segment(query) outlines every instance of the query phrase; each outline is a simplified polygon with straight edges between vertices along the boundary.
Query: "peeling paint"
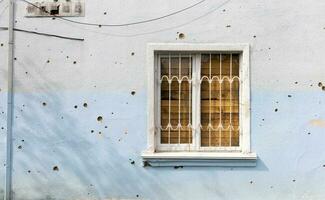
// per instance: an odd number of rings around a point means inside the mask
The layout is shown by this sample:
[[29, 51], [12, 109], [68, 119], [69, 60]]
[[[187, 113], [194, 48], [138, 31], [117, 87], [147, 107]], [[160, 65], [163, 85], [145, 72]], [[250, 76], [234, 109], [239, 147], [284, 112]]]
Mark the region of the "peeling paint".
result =
[[321, 119], [312, 119], [314, 120], [310, 120], [309, 123], [311, 126], [319, 127], [324, 128], [325, 128], [325, 120]]

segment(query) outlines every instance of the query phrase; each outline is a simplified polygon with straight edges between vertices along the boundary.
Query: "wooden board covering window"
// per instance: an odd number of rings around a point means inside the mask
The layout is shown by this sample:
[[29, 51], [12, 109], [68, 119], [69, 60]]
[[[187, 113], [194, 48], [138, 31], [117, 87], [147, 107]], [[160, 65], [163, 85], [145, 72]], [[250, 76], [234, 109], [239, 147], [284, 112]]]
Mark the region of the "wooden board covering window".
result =
[[160, 57], [160, 89], [160, 120], [161, 126], [160, 130], [161, 136], [161, 144], [187, 144], [192, 143], [192, 128], [190, 127], [192, 122], [192, 97], [191, 84], [190, 82], [192, 74], [192, 59], [190, 56], [175, 55], [171, 56]]
[[[201, 55], [200, 69], [201, 74], [196, 74], [200, 79], [200, 120], [201, 127], [200, 131], [201, 147], [239, 147], [239, 132], [240, 128], [239, 119], [239, 90], [240, 86], [239, 67], [239, 54], [223, 53], [219, 53], [207, 54], [205, 53]], [[161, 125], [160, 130], [160, 134], [161, 144], [192, 144], [192, 117], [192, 100], [192, 86], [191, 82], [193, 69], [193, 60], [191, 56], [179, 55], [173, 54], [171, 55], [161, 56], [159, 60], [160, 64], [160, 121]]]
[[201, 147], [226, 146], [239, 146], [239, 83], [240, 85], [239, 76], [239, 54], [202, 54], [201, 57]]

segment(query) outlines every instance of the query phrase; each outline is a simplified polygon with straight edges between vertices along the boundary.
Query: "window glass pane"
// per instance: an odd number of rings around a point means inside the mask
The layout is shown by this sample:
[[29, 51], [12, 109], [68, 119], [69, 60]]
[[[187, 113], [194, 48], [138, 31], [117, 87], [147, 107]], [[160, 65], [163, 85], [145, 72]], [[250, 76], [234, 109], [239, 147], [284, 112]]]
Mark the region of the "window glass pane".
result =
[[202, 54], [201, 57], [201, 146], [205, 147], [222, 146], [239, 146], [239, 67], [239, 54]]
[[161, 138], [161, 144], [183, 144], [192, 143], [192, 130], [191, 126], [192, 120], [192, 93], [190, 80], [192, 75], [192, 58], [188, 56], [176, 55], [169, 56], [165, 56], [160, 59], [161, 70], [160, 83], [161, 91], [160, 100]]

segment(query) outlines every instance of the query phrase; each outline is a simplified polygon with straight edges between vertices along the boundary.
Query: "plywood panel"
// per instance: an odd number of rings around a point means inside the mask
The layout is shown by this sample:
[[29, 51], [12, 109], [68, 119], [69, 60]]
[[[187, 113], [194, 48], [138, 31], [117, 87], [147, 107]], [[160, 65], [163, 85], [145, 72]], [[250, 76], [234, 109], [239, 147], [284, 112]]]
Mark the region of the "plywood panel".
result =
[[[202, 126], [201, 133], [201, 146], [238, 146], [239, 142], [239, 87], [240, 82], [238, 78], [232, 78], [239, 75], [239, 56], [236, 54], [202, 54], [201, 65], [201, 126]], [[214, 76], [224, 79], [221, 82], [214, 80], [210, 82], [202, 76], [208, 76], [210, 79]], [[214, 128], [209, 129], [209, 124]], [[223, 130], [219, 127], [223, 127]]]
[[[191, 85], [188, 80], [191, 78], [191, 65], [192, 59], [185, 57], [168, 57], [161, 59], [161, 77], [165, 75], [170, 79], [174, 76], [177, 76], [179, 80], [183, 79], [180, 83], [175, 77], [169, 84], [167, 77], [162, 78], [161, 87], [160, 114], [162, 130], [161, 131], [161, 144], [175, 144], [192, 143], [192, 130], [187, 127], [191, 122], [192, 114], [192, 110], [191, 103], [192, 99], [191, 90]], [[178, 124], [182, 126], [182, 130], [171, 130], [177, 128]], [[169, 123], [172, 127], [165, 130], [168, 126]], [[185, 79], [182, 77], [186, 77]]]

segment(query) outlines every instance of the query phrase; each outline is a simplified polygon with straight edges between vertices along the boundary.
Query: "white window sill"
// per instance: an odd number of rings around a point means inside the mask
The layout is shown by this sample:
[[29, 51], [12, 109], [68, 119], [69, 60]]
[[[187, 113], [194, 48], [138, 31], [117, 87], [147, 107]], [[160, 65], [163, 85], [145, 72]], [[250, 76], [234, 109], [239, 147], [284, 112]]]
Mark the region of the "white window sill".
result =
[[178, 167], [189, 166], [193, 167], [194, 166], [229, 167], [252, 167], [256, 166], [257, 157], [256, 153], [229, 152], [158, 152], [152, 153], [148, 152], [144, 152], [142, 155], [144, 166], [159, 167], [166, 167], [171, 166]]

